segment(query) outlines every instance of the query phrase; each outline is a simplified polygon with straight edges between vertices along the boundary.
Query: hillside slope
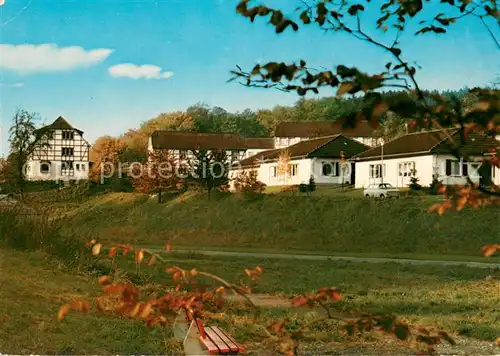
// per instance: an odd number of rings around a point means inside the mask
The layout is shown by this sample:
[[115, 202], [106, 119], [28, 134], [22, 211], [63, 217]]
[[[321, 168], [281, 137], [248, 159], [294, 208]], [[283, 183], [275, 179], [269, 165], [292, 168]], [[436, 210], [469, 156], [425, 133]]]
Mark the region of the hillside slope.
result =
[[66, 218], [71, 232], [77, 227], [82, 227], [104, 242], [132, 242], [149, 245], [164, 244], [167, 240], [178, 246], [223, 248], [232, 247], [279, 250], [284, 251], [317, 251], [322, 253], [429, 254], [450, 254], [479, 256], [482, 245], [500, 240], [498, 221], [500, 214], [498, 207], [489, 207], [473, 210], [468, 208], [460, 212], [448, 212], [442, 217], [428, 213], [427, 209], [431, 203], [420, 198], [379, 201], [364, 199], [344, 199], [322, 196], [287, 196], [271, 195], [262, 200], [250, 202], [235, 199], [230, 196], [210, 200], [203, 196], [188, 195], [160, 204], [144, 195], [128, 193], [117, 193], [93, 198], [69, 211]]

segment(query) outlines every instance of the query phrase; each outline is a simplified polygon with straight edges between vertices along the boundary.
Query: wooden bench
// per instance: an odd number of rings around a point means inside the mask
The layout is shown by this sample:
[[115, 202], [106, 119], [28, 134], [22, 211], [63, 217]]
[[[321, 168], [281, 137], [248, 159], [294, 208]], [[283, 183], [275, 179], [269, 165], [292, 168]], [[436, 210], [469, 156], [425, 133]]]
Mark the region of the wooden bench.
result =
[[200, 318], [193, 318], [192, 314], [185, 308], [182, 308], [174, 325], [174, 332], [180, 328], [177, 327], [181, 321], [178, 319], [184, 319], [185, 322], [189, 323], [189, 328], [185, 334], [183, 343], [186, 355], [200, 355], [200, 353], [193, 341], [197, 341], [195, 344], [201, 345], [203, 351], [211, 355], [236, 355], [241, 353], [245, 353], [245, 350], [228, 332], [217, 326], [205, 326]]

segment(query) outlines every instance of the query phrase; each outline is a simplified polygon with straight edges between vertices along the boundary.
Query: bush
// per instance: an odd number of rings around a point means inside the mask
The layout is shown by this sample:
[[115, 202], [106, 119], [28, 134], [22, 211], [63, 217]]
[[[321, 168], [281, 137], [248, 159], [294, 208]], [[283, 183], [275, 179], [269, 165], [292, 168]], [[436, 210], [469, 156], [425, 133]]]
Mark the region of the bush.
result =
[[422, 188], [422, 186], [418, 183], [419, 179], [416, 175], [417, 172], [414, 168], [411, 173], [409, 188], [412, 190], [421, 190]]
[[308, 187], [310, 192], [312, 192], [316, 190], [316, 184], [313, 176], [311, 174], [309, 181]]
[[299, 185], [299, 192], [304, 193], [306, 193], [310, 191], [309, 185], [303, 183]]
[[266, 185], [257, 179], [257, 172], [253, 170], [248, 171], [243, 171], [235, 178], [234, 183], [234, 187], [237, 192], [243, 195], [244, 198], [247, 199], [252, 200], [262, 196]]

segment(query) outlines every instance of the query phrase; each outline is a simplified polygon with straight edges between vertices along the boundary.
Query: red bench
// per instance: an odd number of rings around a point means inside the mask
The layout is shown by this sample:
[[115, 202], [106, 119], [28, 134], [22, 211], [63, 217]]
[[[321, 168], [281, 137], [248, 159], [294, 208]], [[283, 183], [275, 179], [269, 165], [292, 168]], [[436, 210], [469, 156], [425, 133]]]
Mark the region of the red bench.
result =
[[217, 326], [204, 326], [202, 320], [198, 318], [193, 318], [192, 314], [185, 308], [183, 308], [186, 314], [186, 318], [191, 324], [190, 328], [196, 327], [199, 333], [199, 341], [203, 348], [211, 355], [236, 355], [240, 353], [245, 353], [245, 350], [228, 332]]

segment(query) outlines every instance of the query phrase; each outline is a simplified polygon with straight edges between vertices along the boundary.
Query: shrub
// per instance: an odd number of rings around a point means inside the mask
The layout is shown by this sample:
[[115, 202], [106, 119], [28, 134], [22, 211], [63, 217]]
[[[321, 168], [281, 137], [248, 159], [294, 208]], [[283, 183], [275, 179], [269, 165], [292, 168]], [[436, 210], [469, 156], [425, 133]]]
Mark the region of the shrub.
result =
[[234, 187], [237, 192], [243, 195], [244, 198], [249, 199], [254, 199], [260, 197], [263, 193], [266, 185], [257, 179], [257, 172], [253, 170], [248, 171], [241, 171], [238, 175], [234, 180]]
[[309, 185], [303, 183], [299, 185], [299, 192], [304, 193], [306, 193], [310, 191]]
[[308, 187], [310, 192], [312, 192], [316, 190], [316, 185], [313, 175], [311, 175], [309, 179], [309, 182]]
[[422, 186], [418, 183], [419, 179], [416, 175], [417, 172], [414, 168], [411, 173], [409, 188], [412, 190], [421, 190], [422, 188]]

